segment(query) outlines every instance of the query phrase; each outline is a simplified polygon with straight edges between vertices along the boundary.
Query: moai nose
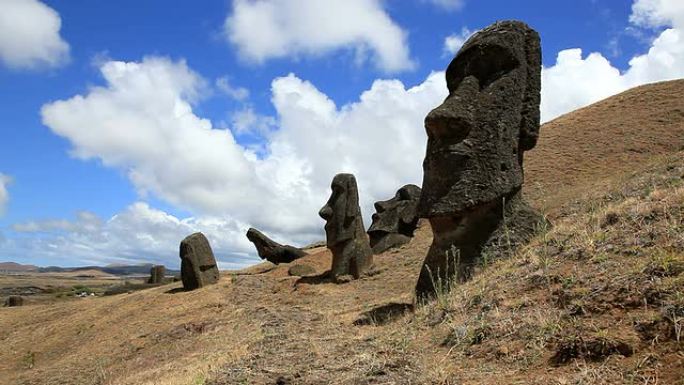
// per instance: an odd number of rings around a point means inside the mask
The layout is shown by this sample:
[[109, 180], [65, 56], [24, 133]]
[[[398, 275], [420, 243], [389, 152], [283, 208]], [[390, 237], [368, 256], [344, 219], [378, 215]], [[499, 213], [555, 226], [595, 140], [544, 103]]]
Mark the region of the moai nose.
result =
[[329, 220], [332, 216], [333, 212], [332, 208], [328, 205], [325, 205], [319, 212], [319, 216], [325, 220]]

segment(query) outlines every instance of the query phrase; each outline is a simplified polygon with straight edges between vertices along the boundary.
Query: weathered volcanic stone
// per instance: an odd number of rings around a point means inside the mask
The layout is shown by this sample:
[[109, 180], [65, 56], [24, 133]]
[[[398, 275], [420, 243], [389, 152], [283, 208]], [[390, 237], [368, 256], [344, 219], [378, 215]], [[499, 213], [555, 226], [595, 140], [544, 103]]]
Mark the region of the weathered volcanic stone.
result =
[[187, 237], [180, 243], [181, 273], [181, 279], [186, 290], [193, 290], [211, 284], [217, 283], [219, 278], [219, 271], [210, 245], [207, 239], [203, 234], [198, 232]]
[[288, 274], [291, 276], [297, 276], [302, 277], [315, 275], [316, 271], [312, 266], [304, 264], [298, 264], [291, 266], [288, 270]]
[[272, 240], [262, 233], [254, 228], [250, 228], [245, 236], [254, 244], [260, 257], [274, 264], [289, 263], [308, 254], [303, 251], [290, 245], [282, 245]]
[[9, 307], [23, 306], [24, 302], [23, 297], [15, 295], [13, 295], [6, 298], [4, 306]]
[[154, 265], [150, 270], [150, 278], [148, 279], [148, 283], [153, 284], [157, 284], [162, 283], [165, 277], [165, 266], [161, 265]]
[[369, 270], [373, 262], [372, 251], [369, 245], [367, 236], [365, 232], [360, 207], [357, 186], [355, 178], [352, 174], [337, 174], [331, 184], [332, 193], [328, 201], [319, 212], [320, 216], [327, 221], [325, 226], [327, 245], [333, 255], [332, 265], [330, 275], [336, 281], [341, 277], [350, 275], [357, 279]]
[[422, 267], [416, 289], [417, 297], [422, 298], [434, 295], [438, 288], [448, 288], [454, 278], [461, 280], [469, 278], [474, 266], [480, 263], [481, 255], [484, 248], [494, 244], [505, 245], [508, 251], [527, 241], [544, 219], [524, 202], [520, 193], [523, 182], [523, 153], [536, 145], [540, 127], [539, 118], [541, 55], [539, 34], [523, 23], [515, 21], [505, 21], [496, 23], [477, 33], [467, 41], [447, 68], [446, 78], [449, 95], [443, 103], [429, 113], [425, 119], [428, 141], [424, 167], [423, 188], [418, 208], [419, 216], [429, 219], [435, 237]]
[[374, 204], [376, 211], [372, 217], [372, 224], [368, 231], [370, 241], [370, 245], [374, 254], [378, 254], [393, 247], [399, 246], [409, 242], [417, 226], [418, 219], [417, 212], [417, 207], [421, 192], [421, 189], [417, 186], [410, 184], [402, 187], [398, 190], [393, 198], [385, 201], [379, 201]]

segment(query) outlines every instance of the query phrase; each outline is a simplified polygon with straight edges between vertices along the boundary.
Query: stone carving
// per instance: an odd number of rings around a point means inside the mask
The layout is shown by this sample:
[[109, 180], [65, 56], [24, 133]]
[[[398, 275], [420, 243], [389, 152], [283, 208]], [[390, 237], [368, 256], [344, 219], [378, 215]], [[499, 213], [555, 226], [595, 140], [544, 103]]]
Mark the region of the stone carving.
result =
[[479, 263], [483, 249], [501, 244], [510, 252], [519, 244], [526, 242], [545, 220], [523, 202], [520, 192], [523, 182], [523, 153], [536, 145], [539, 132], [539, 118], [541, 55], [539, 34], [523, 23], [514, 20], [496, 23], [477, 33], [466, 42], [447, 68], [446, 78], [449, 95], [443, 103], [428, 114], [425, 123], [428, 139], [424, 168], [423, 188], [418, 208], [418, 216], [430, 219], [434, 239], [421, 270], [416, 292], [419, 298], [431, 296], [438, 290], [448, 288], [454, 278], [461, 280], [469, 278], [473, 267]]
[[17, 295], [13, 295], [6, 298], [4, 305], [7, 307], [10, 307], [23, 306], [24, 302], [23, 297]]
[[417, 186], [410, 184], [402, 187], [398, 190], [393, 198], [385, 201], [378, 201], [374, 205], [376, 212], [372, 217], [372, 223], [368, 231], [370, 241], [370, 245], [374, 254], [378, 254], [393, 247], [399, 246], [409, 242], [417, 226], [418, 219], [417, 212], [417, 207], [421, 192], [421, 189]]
[[328, 201], [318, 214], [326, 221], [325, 227], [327, 246], [332, 252], [333, 256], [330, 274], [334, 281], [340, 281], [344, 280], [343, 276], [351, 276], [358, 278], [368, 271], [372, 265], [372, 253], [364, 227], [359, 202], [358, 192], [355, 177], [351, 174], [338, 174], [333, 179], [331, 186], [332, 192]]
[[290, 245], [282, 245], [272, 240], [262, 233], [254, 228], [250, 228], [247, 232], [246, 236], [255, 246], [260, 257], [274, 264], [289, 263], [308, 254], [303, 251]]
[[150, 278], [148, 279], [148, 283], [153, 284], [158, 284], [162, 283], [165, 277], [165, 266], [161, 265], [154, 265], [150, 270]]
[[198, 232], [188, 236], [180, 243], [181, 273], [181, 279], [186, 290], [193, 290], [211, 284], [217, 283], [219, 279], [219, 271], [210, 245], [207, 239], [202, 233]]

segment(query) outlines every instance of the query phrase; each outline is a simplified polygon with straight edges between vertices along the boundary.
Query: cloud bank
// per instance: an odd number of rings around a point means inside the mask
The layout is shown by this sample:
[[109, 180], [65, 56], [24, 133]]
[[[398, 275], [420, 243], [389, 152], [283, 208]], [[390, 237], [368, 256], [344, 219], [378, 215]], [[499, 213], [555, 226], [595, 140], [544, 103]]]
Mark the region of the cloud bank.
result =
[[9, 200], [9, 193], [7, 189], [8, 184], [13, 180], [8, 176], [0, 173], [0, 216], [4, 214], [6, 206]]

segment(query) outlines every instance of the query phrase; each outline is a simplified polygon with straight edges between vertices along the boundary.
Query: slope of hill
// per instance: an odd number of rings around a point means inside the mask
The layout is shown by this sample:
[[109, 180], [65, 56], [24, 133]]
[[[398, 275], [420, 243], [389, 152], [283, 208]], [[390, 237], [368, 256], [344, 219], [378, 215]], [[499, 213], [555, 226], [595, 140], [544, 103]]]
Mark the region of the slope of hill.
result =
[[684, 150], [684, 79], [640, 86], [560, 117], [543, 125], [537, 147], [526, 154], [525, 165], [526, 178], [525, 191], [531, 199], [552, 212], [566, 202], [594, 189], [600, 191], [625, 173], [640, 171], [655, 156]]
[[[671, 113], [684, 110], [684, 81], [644, 86], [557, 119], [543, 127], [539, 147], [529, 154], [527, 177], [537, 187], [526, 190], [535, 205], [547, 208], [555, 226], [510, 259], [491, 262], [471, 280], [429, 304], [416, 306], [412, 302], [417, 274], [431, 240], [430, 225], [423, 221], [411, 243], [376, 256], [377, 274], [339, 286], [316, 277], [298, 278], [287, 276], [288, 264], [271, 269], [264, 265], [240, 272], [224, 273], [219, 284], [191, 292], [177, 292], [178, 283], [129, 294], [47, 305], [0, 309], [0, 384], [505, 384], [683, 384], [684, 351], [684, 152], [680, 151], [681, 135], [660, 143], [660, 137], [684, 128], [684, 116]], [[329, 267], [331, 255], [325, 248], [314, 248], [301, 261], [322, 273]], [[657, 146], [646, 144], [649, 137], [638, 129], [658, 132]], [[668, 129], [658, 123], [658, 111], [668, 116]], [[628, 157], [621, 153], [635, 144], [641, 150]]]

